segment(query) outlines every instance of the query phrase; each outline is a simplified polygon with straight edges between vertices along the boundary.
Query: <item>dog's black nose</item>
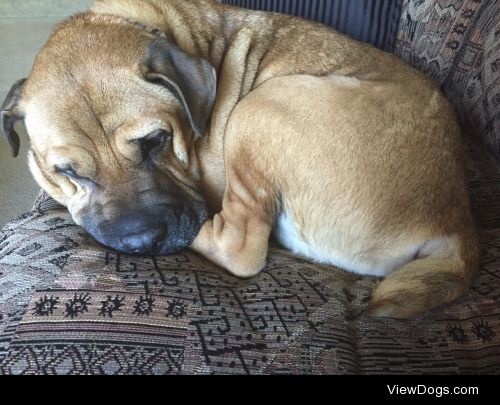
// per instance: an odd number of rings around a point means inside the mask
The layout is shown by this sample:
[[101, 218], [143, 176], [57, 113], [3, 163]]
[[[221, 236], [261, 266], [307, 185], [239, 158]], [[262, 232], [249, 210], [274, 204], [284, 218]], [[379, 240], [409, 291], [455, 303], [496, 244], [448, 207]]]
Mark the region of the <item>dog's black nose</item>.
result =
[[131, 215], [122, 216], [119, 221], [112, 223], [108, 222], [101, 233], [100, 241], [106, 245], [112, 247], [121, 252], [129, 254], [159, 254], [167, 237], [167, 226], [157, 218], [140, 213]]
[[189, 246], [195, 238], [207, 216], [205, 206], [189, 203], [176, 205], [163, 203], [140, 209], [132, 209], [109, 204], [108, 208], [96, 204], [94, 209], [87, 215], [86, 220], [82, 221], [82, 226], [101, 244], [124, 254], [143, 255], [164, 255], [176, 252]]
[[165, 226], [159, 226], [152, 229], [149, 229], [121, 237], [120, 240], [120, 250], [127, 253], [138, 254], [155, 254], [159, 252], [159, 244], [166, 238], [166, 231]]

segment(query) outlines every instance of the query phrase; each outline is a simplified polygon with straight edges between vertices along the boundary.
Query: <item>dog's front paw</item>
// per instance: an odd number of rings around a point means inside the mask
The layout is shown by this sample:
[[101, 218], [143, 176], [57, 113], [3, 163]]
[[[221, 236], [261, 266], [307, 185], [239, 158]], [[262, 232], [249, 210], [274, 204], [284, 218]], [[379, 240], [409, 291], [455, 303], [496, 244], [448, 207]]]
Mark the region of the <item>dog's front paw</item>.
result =
[[217, 214], [214, 219], [206, 222], [193, 242], [190, 247], [211, 261], [224, 268], [232, 274], [239, 277], [246, 278], [254, 276], [260, 272], [265, 266], [267, 253], [267, 240], [263, 240], [260, 235], [246, 232], [247, 228], [244, 224], [237, 224], [226, 222], [221, 214]]

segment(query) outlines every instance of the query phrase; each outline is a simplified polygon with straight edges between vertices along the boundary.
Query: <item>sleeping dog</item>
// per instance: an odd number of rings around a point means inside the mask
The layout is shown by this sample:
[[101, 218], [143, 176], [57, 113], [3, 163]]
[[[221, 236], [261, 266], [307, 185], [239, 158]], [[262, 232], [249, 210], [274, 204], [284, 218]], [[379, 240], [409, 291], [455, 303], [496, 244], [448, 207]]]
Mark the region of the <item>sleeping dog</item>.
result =
[[354, 272], [386, 277], [375, 289], [367, 314], [405, 318], [450, 301], [467, 291], [478, 264], [478, 247], [466, 189], [459, 129], [451, 106], [432, 82], [396, 57], [346, 37], [325, 26], [289, 16], [239, 9], [207, 0], [98, 0], [89, 12], [77, 15], [58, 25], [36, 60], [29, 78], [15, 83], [1, 110], [1, 127], [16, 156], [20, 145], [13, 123], [23, 118], [30, 138], [29, 166], [36, 180], [54, 199], [67, 206], [75, 222], [103, 244], [124, 253], [162, 255], [189, 247], [241, 278], [256, 275], [265, 265], [271, 232], [287, 248], [314, 261], [330, 264]]

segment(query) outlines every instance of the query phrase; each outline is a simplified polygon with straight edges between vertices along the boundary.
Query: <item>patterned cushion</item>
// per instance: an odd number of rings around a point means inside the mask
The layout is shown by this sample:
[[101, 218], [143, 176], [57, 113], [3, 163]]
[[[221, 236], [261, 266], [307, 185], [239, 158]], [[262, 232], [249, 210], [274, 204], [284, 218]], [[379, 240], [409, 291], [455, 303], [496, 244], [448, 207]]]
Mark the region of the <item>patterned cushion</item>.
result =
[[250, 0], [221, 0], [222, 3], [258, 10], [280, 12], [305, 18], [327, 24], [355, 39], [371, 43], [377, 47], [389, 51], [393, 51], [401, 10], [402, 0], [359, 0], [355, 1], [343, 0]]
[[500, 36], [497, 23], [500, 19], [500, 2], [487, 0], [430, 0], [416, 1], [404, 0], [402, 15], [396, 42], [395, 53], [440, 83], [446, 95], [455, 105], [464, 128], [487, 146], [489, 151], [500, 159]]
[[493, 158], [485, 151], [484, 147], [471, 139], [471, 137], [465, 137], [467, 152], [467, 166], [469, 182], [469, 191], [473, 215], [479, 228], [484, 229], [500, 229], [500, 163]]
[[276, 246], [272, 247], [266, 269], [256, 277], [246, 280], [235, 278], [190, 251], [163, 257], [135, 257], [117, 254], [103, 248], [72, 222], [67, 211], [42, 194], [31, 212], [7, 225], [0, 235], [0, 374], [171, 374], [248, 373], [252, 374], [307, 373], [321, 374], [352, 373], [374, 374], [385, 373], [500, 373], [500, 321], [498, 315], [498, 297], [500, 293], [500, 177], [493, 163], [479, 147], [470, 142], [468, 149], [473, 207], [479, 224], [482, 246], [481, 272], [470, 291], [454, 303], [438, 308], [410, 321], [367, 318], [361, 314], [378, 279], [348, 273], [332, 267], [309, 263]]

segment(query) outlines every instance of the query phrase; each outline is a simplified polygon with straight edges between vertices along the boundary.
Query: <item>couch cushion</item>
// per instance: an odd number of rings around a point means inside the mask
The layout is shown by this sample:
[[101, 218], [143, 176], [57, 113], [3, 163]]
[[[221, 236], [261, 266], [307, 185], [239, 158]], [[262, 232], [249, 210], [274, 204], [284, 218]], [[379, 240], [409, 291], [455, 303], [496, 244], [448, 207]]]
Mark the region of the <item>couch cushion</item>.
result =
[[435, 309], [414, 320], [369, 319], [361, 314], [378, 279], [363, 277], [331, 267], [309, 263], [276, 246], [271, 247], [267, 268], [249, 281], [236, 278], [189, 251], [162, 257], [135, 257], [117, 254], [102, 247], [71, 221], [67, 211], [42, 194], [31, 212], [7, 225], [0, 236], [0, 374], [99, 374], [252, 373], [500, 373], [500, 322], [498, 314], [498, 301], [500, 294], [500, 222], [498, 206], [498, 173], [481, 149], [470, 143], [468, 152], [482, 161], [470, 160], [469, 171], [473, 176], [485, 176], [485, 182], [476, 177], [471, 180], [472, 200], [481, 226], [482, 257], [480, 274], [470, 291], [454, 303]]

